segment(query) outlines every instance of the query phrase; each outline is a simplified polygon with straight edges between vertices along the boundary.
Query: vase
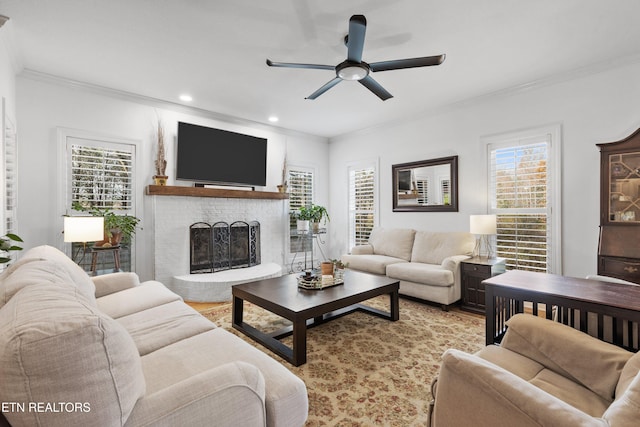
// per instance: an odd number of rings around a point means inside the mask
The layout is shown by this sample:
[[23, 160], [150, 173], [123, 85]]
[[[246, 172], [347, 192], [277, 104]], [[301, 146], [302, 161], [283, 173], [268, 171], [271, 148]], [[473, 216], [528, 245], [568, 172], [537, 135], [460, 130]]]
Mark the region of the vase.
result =
[[308, 232], [310, 228], [310, 221], [308, 220], [297, 220], [297, 230], [300, 232]]
[[166, 186], [168, 176], [160, 175], [154, 175], [153, 177], [155, 185], [162, 186]]

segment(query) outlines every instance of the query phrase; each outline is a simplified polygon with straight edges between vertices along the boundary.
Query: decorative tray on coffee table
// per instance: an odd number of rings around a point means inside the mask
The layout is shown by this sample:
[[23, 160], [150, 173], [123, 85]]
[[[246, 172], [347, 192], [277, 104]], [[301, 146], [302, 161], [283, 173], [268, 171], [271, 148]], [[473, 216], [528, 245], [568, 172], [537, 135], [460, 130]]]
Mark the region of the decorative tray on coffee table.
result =
[[[312, 290], [319, 290], [343, 284], [345, 280], [328, 276], [323, 277], [318, 275], [302, 275], [297, 278], [299, 288], [307, 289]], [[327, 277], [331, 277], [329, 280]]]

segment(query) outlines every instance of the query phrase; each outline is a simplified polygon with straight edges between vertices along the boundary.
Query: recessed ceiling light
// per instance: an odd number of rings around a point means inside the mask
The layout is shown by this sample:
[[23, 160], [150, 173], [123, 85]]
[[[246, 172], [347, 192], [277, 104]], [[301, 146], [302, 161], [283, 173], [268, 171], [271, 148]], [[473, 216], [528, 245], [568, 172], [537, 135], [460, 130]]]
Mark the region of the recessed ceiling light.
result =
[[187, 94], [183, 94], [179, 96], [179, 98], [180, 100], [186, 102], [191, 102], [193, 100], [192, 96], [191, 96]]
[[275, 116], [271, 116], [267, 119], [271, 122], [274, 123], [279, 121], [279, 118]]

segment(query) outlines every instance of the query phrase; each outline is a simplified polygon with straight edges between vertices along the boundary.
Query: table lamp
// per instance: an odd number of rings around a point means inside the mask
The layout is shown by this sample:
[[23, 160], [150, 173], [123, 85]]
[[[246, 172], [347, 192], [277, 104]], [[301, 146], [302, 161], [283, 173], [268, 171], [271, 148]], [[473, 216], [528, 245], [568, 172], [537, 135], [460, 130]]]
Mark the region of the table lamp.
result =
[[[101, 241], [104, 236], [104, 217], [88, 216], [64, 216], [64, 242], [79, 242], [83, 243], [83, 254], [81, 259], [76, 262], [80, 265], [86, 254], [86, 242]], [[77, 253], [71, 258], [75, 260]]]
[[495, 254], [492, 247], [489, 236], [497, 234], [497, 226], [496, 215], [470, 215], [470, 233], [477, 235], [475, 249], [474, 247], [473, 256], [480, 256], [483, 251], [483, 246], [486, 250], [487, 258], [495, 258]]

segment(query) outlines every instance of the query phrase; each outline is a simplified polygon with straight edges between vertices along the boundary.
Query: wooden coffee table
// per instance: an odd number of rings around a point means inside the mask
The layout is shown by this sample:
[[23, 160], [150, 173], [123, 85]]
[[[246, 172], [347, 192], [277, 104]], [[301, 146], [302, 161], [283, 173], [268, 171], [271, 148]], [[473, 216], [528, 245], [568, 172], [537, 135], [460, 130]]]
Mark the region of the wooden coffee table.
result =
[[[308, 290], [297, 288], [297, 274], [268, 279], [232, 286], [233, 303], [232, 326], [237, 329], [296, 366], [306, 363], [306, 332], [308, 328], [313, 327], [332, 319], [357, 311], [361, 311], [394, 321], [399, 320], [399, 281], [382, 276], [349, 270], [344, 274], [344, 284], [320, 290]], [[245, 300], [293, 322], [291, 326], [272, 333], [264, 333], [243, 321], [243, 304]], [[386, 312], [361, 304], [362, 301], [387, 293], [390, 298], [390, 311]], [[292, 348], [285, 345], [280, 340], [289, 335], [293, 336]]]

